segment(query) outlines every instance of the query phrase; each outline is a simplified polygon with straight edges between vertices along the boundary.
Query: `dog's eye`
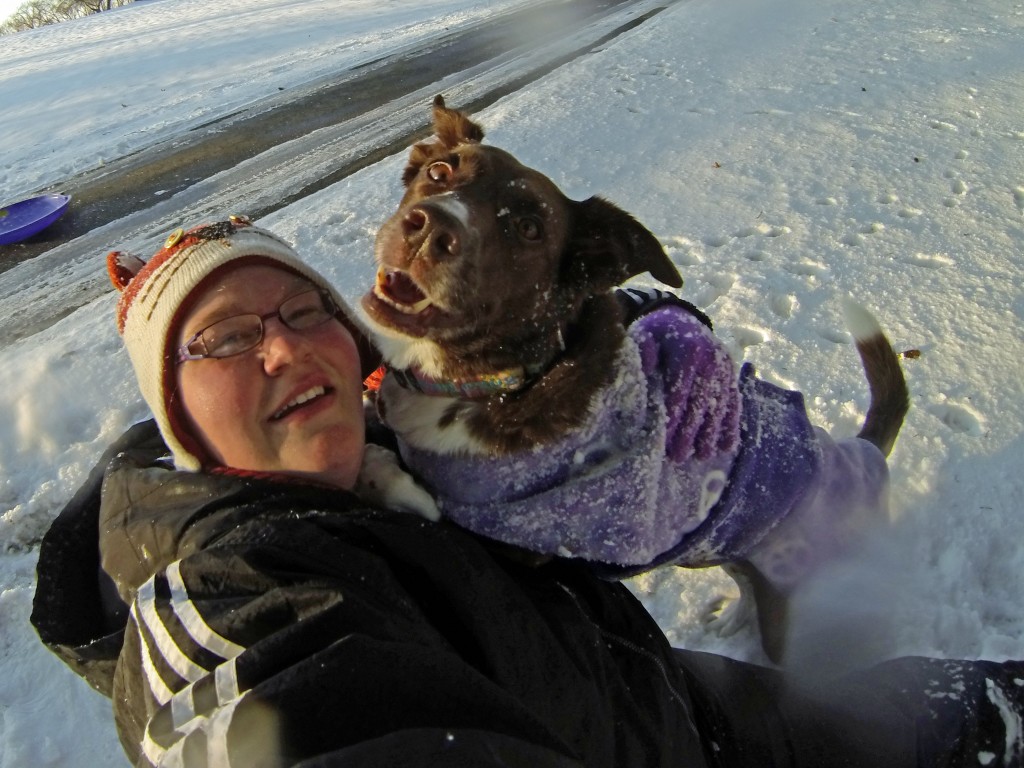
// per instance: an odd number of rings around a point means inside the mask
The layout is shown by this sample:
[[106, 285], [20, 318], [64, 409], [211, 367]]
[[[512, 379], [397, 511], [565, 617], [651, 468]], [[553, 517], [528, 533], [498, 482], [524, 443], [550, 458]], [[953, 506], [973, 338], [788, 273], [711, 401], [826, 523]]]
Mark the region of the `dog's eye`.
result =
[[447, 162], [438, 161], [431, 164], [426, 171], [428, 177], [433, 181], [439, 183], [448, 183], [452, 178], [454, 174], [454, 168]]
[[527, 216], [517, 220], [516, 227], [518, 234], [524, 239], [528, 241], [536, 241], [541, 239], [543, 232], [541, 222], [536, 218]]

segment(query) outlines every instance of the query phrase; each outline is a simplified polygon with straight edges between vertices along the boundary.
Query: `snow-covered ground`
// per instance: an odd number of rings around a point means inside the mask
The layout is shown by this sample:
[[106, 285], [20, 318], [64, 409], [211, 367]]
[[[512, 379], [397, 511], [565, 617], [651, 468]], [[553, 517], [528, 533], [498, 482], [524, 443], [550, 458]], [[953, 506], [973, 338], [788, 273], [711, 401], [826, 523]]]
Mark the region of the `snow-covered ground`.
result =
[[[769, 379], [805, 391], [813, 420], [840, 435], [856, 432], [868, 399], [859, 364], [841, 319], [840, 298], [850, 294], [877, 312], [897, 349], [921, 351], [904, 365], [915, 402], [891, 460], [896, 520], [853, 561], [823, 575], [797, 608], [797, 659], [837, 665], [901, 653], [996, 659], [1024, 657], [1024, 392], [1020, 372], [1024, 334], [1024, 4], [1016, 0], [934, 0], [928, 3], [821, 0], [693, 0], [674, 3], [652, 21], [479, 113], [489, 138], [550, 175], [573, 198], [601, 193], [632, 212], [659, 236], [687, 279], [683, 294], [712, 314], [719, 335]], [[269, 0], [165, 0], [2, 39], [0, 46], [0, 187], [6, 203], [84, 169], [228, 112], [280, 88], [291, 88], [490, 13], [491, 1]], [[123, 765], [106, 702], [42, 649], [28, 623], [38, 538], [107, 444], [145, 413], [114, 330], [112, 292], [37, 335], [0, 350], [0, 721], [0, 767]], [[396, 155], [260, 221], [288, 238], [353, 299], [370, 285], [372, 233], [397, 202], [402, 157]], [[633, 584], [675, 644], [762, 661], [752, 632], [720, 639], [701, 624], [707, 605], [733, 588], [715, 569], [703, 572], [664, 571], [637, 579]]]
[[203, 3], [192, 0], [161, 0], [2, 38], [0, 86], [4, 106], [0, 118], [0, 188], [8, 201], [104, 163], [244, 108], [254, 102], [314, 82], [333, 73], [366, 64], [388, 52], [397, 51], [509, 8], [533, 5], [539, 0], [425, 0], [413, 3], [400, 0], [298, 0]]

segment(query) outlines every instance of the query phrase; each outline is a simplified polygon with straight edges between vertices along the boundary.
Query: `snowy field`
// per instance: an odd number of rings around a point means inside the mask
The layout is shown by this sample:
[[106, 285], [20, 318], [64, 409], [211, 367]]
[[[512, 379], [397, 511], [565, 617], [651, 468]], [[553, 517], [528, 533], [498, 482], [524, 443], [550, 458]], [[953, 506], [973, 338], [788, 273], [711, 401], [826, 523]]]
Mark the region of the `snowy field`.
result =
[[[1018, 0], [934, 0], [928, 3], [821, 0], [695, 0], [674, 3], [648, 23], [478, 114], [490, 140], [549, 174], [572, 198], [601, 193], [633, 213], [659, 236], [687, 280], [682, 293], [712, 315], [718, 334], [768, 379], [805, 392], [813, 420], [840, 436], [856, 433], [868, 400], [859, 362], [841, 321], [840, 298], [850, 294], [877, 313], [897, 349], [921, 352], [904, 363], [914, 404], [891, 460], [895, 520], [854, 559], [821, 576], [797, 606], [794, 665], [816, 671], [901, 654], [1000, 659], [1024, 657], [1024, 391], [1020, 372], [1024, 351], [1024, 5]], [[0, 45], [0, 191], [6, 203], [115, 157], [237, 109], [280, 88], [294, 88], [488, 14], [491, 0], [287, 2], [276, 0], [164, 0], [1, 39]], [[106, 702], [40, 646], [29, 623], [38, 540], [108, 443], [146, 414], [113, 326], [113, 291], [36, 336], [0, 348], [0, 627], [0, 767], [124, 765]], [[286, 236], [351, 299], [372, 281], [371, 246], [374, 230], [397, 203], [403, 157], [395, 156], [258, 222]], [[717, 569], [702, 572], [661, 571], [633, 583], [674, 644], [763, 662], [753, 632], [720, 639], [701, 623], [707, 606], [733, 588]]]

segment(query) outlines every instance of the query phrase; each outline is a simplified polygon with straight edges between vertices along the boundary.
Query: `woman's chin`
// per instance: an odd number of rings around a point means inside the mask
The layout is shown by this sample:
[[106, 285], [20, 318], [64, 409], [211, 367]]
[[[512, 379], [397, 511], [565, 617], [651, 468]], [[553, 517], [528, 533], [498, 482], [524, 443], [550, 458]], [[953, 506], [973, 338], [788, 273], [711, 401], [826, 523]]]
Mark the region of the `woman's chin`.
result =
[[321, 483], [348, 490], [354, 487], [361, 466], [364, 443], [361, 435], [357, 437], [349, 433], [343, 434], [321, 433], [304, 442], [291, 462], [286, 459], [283, 463], [283, 471], [317, 480]]

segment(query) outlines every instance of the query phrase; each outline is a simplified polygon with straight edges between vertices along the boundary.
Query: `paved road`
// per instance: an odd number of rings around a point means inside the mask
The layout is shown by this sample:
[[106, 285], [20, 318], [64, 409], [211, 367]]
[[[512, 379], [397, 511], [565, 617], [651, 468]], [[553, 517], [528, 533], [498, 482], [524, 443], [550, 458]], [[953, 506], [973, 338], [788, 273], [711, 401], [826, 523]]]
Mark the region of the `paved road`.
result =
[[267, 101], [195, 129], [178, 138], [107, 164], [103, 169], [68, 180], [60, 189], [74, 197], [71, 211], [54, 226], [23, 244], [5, 247], [0, 266], [0, 347], [46, 328], [108, 289], [97, 255], [114, 244], [147, 253], [155, 250], [168, 220], [201, 220], [224, 210], [244, 210], [256, 219], [329, 185], [371, 163], [401, 150], [426, 129], [429, 102], [437, 91], [468, 111], [477, 111], [510, 92], [640, 24], [664, 8], [654, 0], [570, 0], [499, 16], [471, 27], [461, 28], [420, 48], [391, 56]]

